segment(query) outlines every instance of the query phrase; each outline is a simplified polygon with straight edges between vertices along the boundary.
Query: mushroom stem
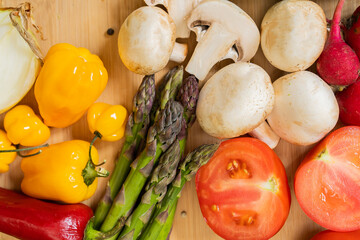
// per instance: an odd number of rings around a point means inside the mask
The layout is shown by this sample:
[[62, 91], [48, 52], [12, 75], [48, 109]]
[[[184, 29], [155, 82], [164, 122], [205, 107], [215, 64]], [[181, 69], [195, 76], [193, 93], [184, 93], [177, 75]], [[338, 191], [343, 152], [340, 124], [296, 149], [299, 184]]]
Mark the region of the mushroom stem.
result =
[[175, 62], [180, 63], [184, 61], [187, 55], [188, 49], [188, 48], [187, 44], [182, 44], [175, 42], [175, 44], [172, 52], [170, 57], [170, 61], [174, 61]]
[[251, 136], [256, 138], [262, 141], [268, 145], [271, 149], [274, 149], [278, 144], [280, 140], [280, 138], [271, 128], [267, 123], [265, 120], [263, 123], [262, 123], [256, 128], [250, 132], [249, 133]]
[[234, 44], [236, 40], [236, 36], [232, 33], [228, 31], [223, 31], [223, 25], [214, 22], [206, 32], [197, 45], [193, 54], [186, 68], [186, 71], [196, 76], [200, 81], [205, 79], [208, 73], [215, 64], [219, 61], [225, 57]]

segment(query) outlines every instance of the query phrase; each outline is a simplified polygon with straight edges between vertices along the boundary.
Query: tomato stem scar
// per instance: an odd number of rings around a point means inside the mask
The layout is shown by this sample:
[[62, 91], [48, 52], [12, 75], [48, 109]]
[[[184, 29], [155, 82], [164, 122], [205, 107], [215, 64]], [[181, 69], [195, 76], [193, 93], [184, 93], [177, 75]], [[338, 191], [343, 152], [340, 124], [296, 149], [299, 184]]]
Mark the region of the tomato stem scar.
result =
[[326, 162], [330, 162], [331, 160], [330, 154], [329, 153], [327, 149], [325, 149], [321, 151], [316, 158], [318, 160], [324, 161]]

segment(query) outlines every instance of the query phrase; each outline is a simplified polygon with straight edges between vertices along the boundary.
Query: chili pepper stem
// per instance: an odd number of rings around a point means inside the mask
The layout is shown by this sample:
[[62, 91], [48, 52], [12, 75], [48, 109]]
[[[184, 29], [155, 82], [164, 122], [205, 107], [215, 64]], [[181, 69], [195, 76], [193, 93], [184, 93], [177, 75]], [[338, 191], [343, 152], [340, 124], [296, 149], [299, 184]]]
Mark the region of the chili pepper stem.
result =
[[95, 181], [96, 177], [105, 177], [109, 176], [109, 172], [105, 169], [102, 168], [96, 169], [95, 168], [104, 164], [106, 162], [104, 161], [103, 163], [96, 165], [94, 164], [92, 160], [91, 153], [92, 147], [97, 138], [100, 138], [101, 140], [102, 135], [97, 131], [94, 132], [95, 135], [90, 144], [89, 151], [89, 159], [85, 167], [82, 171], [82, 175], [84, 179], [84, 183], [88, 186], [89, 186]]
[[37, 152], [33, 154], [27, 155], [22, 155], [21, 153], [22, 151], [26, 151], [42, 148], [47, 147], [50, 145], [46, 143], [47, 144], [45, 144], [38, 146], [25, 148], [21, 148], [20, 150], [19, 145], [16, 145], [16, 149], [12, 150], [0, 150], [0, 154], [1, 153], [16, 152], [19, 156], [23, 158], [27, 157], [31, 157], [39, 154], [43, 151], [41, 150], [40, 150]]
[[84, 240], [94, 240], [92, 239], [102, 240], [109, 239], [113, 237], [118, 234], [124, 225], [126, 220], [124, 217], [119, 219], [119, 220], [114, 228], [110, 231], [104, 233], [95, 229], [93, 225], [94, 223], [94, 218], [96, 217], [92, 217], [89, 221], [86, 227], [85, 231]]

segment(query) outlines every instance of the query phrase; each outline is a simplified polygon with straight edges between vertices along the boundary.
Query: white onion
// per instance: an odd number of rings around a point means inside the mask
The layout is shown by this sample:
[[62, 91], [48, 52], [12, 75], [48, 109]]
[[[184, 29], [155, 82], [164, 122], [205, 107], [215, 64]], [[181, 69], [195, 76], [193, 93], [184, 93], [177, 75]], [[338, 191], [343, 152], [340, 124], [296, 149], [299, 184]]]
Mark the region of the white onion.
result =
[[[0, 80], [0, 113], [4, 112], [9, 109], [21, 100], [31, 88], [34, 83], [41, 66], [41, 57], [36, 54], [40, 53], [36, 44], [36, 42], [29, 31], [26, 31], [27, 26], [23, 26], [22, 24], [27, 23], [29, 17], [29, 4], [24, 4], [17, 9], [10, 9], [0, 10], [0, 71], [1, 75]], [[18, 31], [22, 31], [22, 34]], [[16, 26], [12, 23], [14, 22]]]

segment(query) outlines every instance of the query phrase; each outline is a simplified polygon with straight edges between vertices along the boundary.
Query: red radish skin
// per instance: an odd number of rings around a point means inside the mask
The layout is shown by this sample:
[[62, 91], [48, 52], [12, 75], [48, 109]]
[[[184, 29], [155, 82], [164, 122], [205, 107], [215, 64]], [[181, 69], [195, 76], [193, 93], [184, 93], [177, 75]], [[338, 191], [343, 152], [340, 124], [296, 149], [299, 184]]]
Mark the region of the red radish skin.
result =
[[355, 11], [348, 21], [347, 20], [345, 31], [344, 30], [345, 36], [345, 41], [355, 52], [360, 59], [360, 19], [359, 21], [360, 13], [360, 5]]
[[360, 126], [360, 81], [357, 81], [357, 82], [353, 84], [348, 87], [343, 91], [336, 94], [340, 110], [340, 119], [344, 124], [349, 125], [355, 125]]
[[345, 86], [349, 85], [353, 83], [358, 79], [360, 68], [360, 64], [359, 60], [357, 56], [350, 46], [345, 43], [341, 36], [340, 25], [341, 11], [345, 0], [339, 0], [338, 4], [335, 11], [331, 27], [330, 34], [324, 49], [321, 55], [318, 60], [317, 65], [317, 70], [322, 79], [326, 81], [328, 84], [335, 85]]

